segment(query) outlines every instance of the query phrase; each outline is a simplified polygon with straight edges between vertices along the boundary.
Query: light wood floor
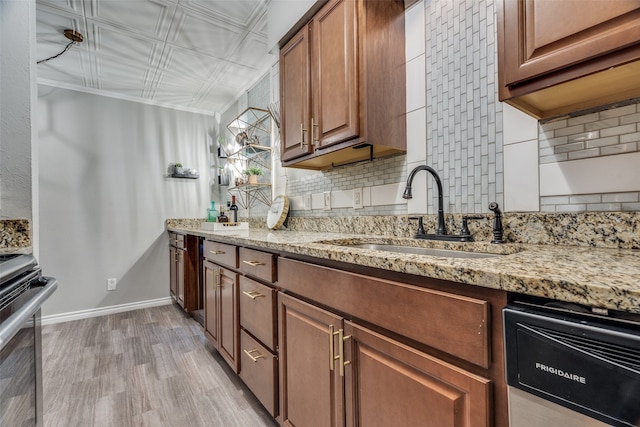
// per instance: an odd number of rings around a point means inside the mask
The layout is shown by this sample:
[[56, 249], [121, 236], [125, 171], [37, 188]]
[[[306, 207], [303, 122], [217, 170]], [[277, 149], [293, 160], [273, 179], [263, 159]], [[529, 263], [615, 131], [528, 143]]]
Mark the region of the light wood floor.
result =
[[201, 327], [174, 304], [95, 318], [43, 326], [43, 339], [44, 426], [77, 427], [202, 426], [241, 427], [278, 426], [204, 338]]

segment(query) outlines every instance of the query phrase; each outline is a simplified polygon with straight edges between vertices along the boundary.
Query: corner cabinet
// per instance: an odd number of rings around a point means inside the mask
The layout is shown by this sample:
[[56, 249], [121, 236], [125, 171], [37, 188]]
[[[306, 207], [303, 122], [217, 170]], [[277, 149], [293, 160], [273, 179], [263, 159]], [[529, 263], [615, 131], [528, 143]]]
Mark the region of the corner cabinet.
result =
[[501, 0], [499, 4], [498, 46], [500, 98], [538, 118], [548, 118], [626, 100], [640, 96], [640, 36], [640, 0], [621, 0], [612, 2], [588, 1]]
[[405, 64], [404, 47], [404, 6], [402, 1], [388, 0], [329, 0], [280, 50], [281, 103], [281, 159], [284, 166], [313, 169], [324, 169], [406, 151], [405, 100]]

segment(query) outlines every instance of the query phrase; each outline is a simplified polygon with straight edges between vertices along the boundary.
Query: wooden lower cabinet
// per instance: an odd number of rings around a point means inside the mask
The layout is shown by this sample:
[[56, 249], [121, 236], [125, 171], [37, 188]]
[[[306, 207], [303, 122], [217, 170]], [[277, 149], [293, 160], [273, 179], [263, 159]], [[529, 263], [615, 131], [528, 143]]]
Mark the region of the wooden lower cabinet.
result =
[[280, 369], [280, 389], [282, 425], [302, 427], [329, 426], [368, 427], [407, 426], [460, 427], [487, 427], [492, 425], [491, 402], [491, 381], [347, 320], [330, 312], [287, 295], [279, 293]]
[[490, 395], [490, 381], [351, 322], [345, 321], [344, 331], [345, 341], [344, 345], [346, 406], [346, 426], [384, 427], [391, 426], [481, 427], [491, 426]]
[[340, 372], [330, 354], [331, 347], [337, 349], [334, 337], [330, 332], [330, 327], [339, 331], [343, 318], [329, 312], [286, 295], [278, 293], [280, 380], [280, 405], [281, 425], [300, 427], [344, 427], [344, 377], [340, 377]]
[[203, 267], [205, 304], [205, 335], [235, 372], [239, 372], [239, 329], [238, 274], [215, 264], [205, 259]]
[[169, 232], [170, 278], [170, 294], [183, 309], [188, 312], [192, 312], [202, 308], [202, 296], [199, 290], [200, 286], [199, 268], [199, 239], [197, 236], [185, 235]]

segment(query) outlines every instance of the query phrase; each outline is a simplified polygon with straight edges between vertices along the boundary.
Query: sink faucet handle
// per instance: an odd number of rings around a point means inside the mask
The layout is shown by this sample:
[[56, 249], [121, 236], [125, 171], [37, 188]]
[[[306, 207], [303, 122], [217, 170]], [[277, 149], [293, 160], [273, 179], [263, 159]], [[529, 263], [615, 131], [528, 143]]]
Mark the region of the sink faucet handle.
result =
[[417, 220], [418, 222], [418, 229], [416, 233], [416, 234], [421, 235], [422, 235], [426, 234], [424, 228], [423, 221], [423, 217], [419, 216], [421, 217], [410, 217], [407, 219], [412, 220]]
[[469, 230], [469, 220], [472, 219], [484, 219], [484, 217], [483, 216], [475, 215], [463, 215], [462, 218], [462, 226], [460, 229], [460, 236], [468, 238], [468, 242], [472, 241], [471, 234], [471, 230]]
[[462, 217], [461, 236], [470, 237], [471, 235], [470, 231], [468, 227], [468, 220], [477, 220], [484, 219], [484, 217], [483, 216], [473, 215], [463, 215]]

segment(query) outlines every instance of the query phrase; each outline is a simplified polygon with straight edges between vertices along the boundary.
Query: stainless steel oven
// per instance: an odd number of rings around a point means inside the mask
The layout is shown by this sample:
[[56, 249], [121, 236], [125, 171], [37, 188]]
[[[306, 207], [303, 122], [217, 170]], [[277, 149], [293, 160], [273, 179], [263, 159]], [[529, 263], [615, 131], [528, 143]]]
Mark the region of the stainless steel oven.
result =
[[627, 313], [598, 310], [597, 312], [588, 307], [548, 300], [528, 298], [516, 298], [504, 311], [506, 373], [508, 386], [510, 421], [511, 427], [557, 427], [640, 426], [640, 316]]
[[57, 286], [56, 279], [43, 277], [32, 255], [0, 255], [0, 426], [43, 426], [42, 385], [42, 377], [40, 307], [55, 290]]

